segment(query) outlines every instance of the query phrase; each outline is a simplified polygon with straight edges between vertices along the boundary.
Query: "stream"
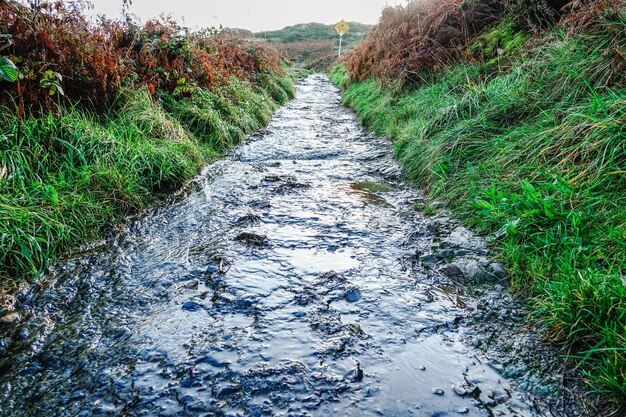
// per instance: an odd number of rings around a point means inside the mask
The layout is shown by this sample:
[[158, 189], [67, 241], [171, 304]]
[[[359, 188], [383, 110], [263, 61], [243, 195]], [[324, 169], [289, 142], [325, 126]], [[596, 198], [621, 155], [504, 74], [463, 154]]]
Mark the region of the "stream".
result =
[[[516, 381], [505, 377], [481, 350], [481, 337], [467, 319], [480, 301], [467, 292], [462, 278], [498, 282], [504, 271], [489, 259], [485, 243], [451, 220], [428, 217], [414, 208], [424, 199], [403, 177], [386, 141], [362, 130], [354, 114], [341, 106], [340, 92], [322, 75], [314, 75], [299, 83], [296, 98], [277, 112], [269, 126], [230, 152], [226, 158], [209, 165], [182, 195], [127, 224], [125, 232], [58, 263], [42, 280], [17, 296], [19, 323], [0, 329], [0, 414], [6, 416], [538, 416], [548, 415]], [[452, 257], [464, 260], [450, 266]], [[443, 238], [436, 236], [443, 229], [448, 231]]]

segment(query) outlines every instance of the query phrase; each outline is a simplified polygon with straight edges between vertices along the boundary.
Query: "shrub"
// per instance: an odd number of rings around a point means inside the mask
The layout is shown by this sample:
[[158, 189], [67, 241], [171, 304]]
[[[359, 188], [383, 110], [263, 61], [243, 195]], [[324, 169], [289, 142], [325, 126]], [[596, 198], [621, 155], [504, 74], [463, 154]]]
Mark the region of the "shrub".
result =
[[21, 75], [15, 84], [2, 83], [2, 102], [11, 105], [17, 100], [22, 114], [26, 109], [32, 112], [55, 109], [63, 95], [90, 108], [101, 110], [113, 103], [122, 88], [138, 88], [145, 85], [153, 96], [166, 92], [190, 97], [198, 86], [209, 89], [216, 84], [226, 83], [232, 76], [242, 79], [254, 79], [267, 71], [280, 72], [278, 53], [273, 49], [245, 42], [233, 35], [210, 30], [191, 32], [168, 19], [152, 20], [141, 26], [129, 20], [123, 22], [101, 18], [97, 25], [87, 19], [83, 12], [88, 3], [80, 1], [70, 3], [30, 0], [25, 4], [14, 1], [0, 1], [0, 39], [3, 51], [17, 66]]
[[474, 37], [494, 22], [501, 11], [499, 3], [493, 0], [476, 0], [472, 1], [456, 0], [430, 1], [412, 0], [406, 6], [386, 7], [383, 11], [380, 20], [357, 49], [348, 55], [345, 62], [348, 69], [354, 79], [362, 80], [373, 76], [384, 80], [399, 79], [404, 82], [414, 82], [418, 80], [422, 71], [442, 68], [466, 55], [467, 46]]

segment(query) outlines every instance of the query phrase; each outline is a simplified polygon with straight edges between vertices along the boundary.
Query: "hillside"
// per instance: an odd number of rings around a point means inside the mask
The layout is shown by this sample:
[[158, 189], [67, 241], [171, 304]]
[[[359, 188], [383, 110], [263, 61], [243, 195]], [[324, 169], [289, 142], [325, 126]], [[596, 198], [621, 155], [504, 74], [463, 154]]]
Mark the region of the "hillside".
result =
[[[339, 37], [336, 32], [333, 25], [327, 25], [319, 23], [306, 23], [286, 27], [280, 30], [261, 32], [254, 34], [255, 39], [265, 41], [275, 47], [293, 61], [305, 67], [317, 70], [325, 70], [332, 64], [337, 56], [339, 43]], [[356, 22], [348, 22], [351, 28], [349, 32], [344, 35], [342, 46], [342, 51], [347, 52], [353, 49], [361, 42], [371, 26]]]
[[[286, 27], [280, 30], [261, 32], [255, 34], [256, 37], [260, 37], [271, 43], [287, 43], [308, 40], [334, 40], [338, 37], [333, 25], [327, 25], [319, 23], [305, 23]], [[348, 22], [351, 28], [349, 32], [344, 35], [345, 44], [354, 46], [361, 41], [364, 36], [371, 27], [371, 25], [364, 24], [356, 22]]]

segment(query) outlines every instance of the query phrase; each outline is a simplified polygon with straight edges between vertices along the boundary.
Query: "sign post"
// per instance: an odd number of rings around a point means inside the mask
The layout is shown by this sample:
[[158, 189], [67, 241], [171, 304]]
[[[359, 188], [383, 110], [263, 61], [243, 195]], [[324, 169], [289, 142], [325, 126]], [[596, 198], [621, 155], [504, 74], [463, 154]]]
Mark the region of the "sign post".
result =
[[335, 25], [335, 29], [338, 34], [339, 34], [340, 38], [338, 57], [341, 57], [343, 35], [349, 31], [350, 27], [344, 20], [341, 20], [340, 22]]

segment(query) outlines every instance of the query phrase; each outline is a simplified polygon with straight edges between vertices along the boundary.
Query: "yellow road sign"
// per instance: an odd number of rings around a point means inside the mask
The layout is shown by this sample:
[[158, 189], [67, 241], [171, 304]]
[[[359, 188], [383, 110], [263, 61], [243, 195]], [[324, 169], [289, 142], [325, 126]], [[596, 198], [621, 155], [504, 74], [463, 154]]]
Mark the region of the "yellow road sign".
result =
[[335, 29], [340, 36], [342, 36], [349, 31], [350, 27], [344, 20], [341, 20], [336, 26], [335, 24]]

